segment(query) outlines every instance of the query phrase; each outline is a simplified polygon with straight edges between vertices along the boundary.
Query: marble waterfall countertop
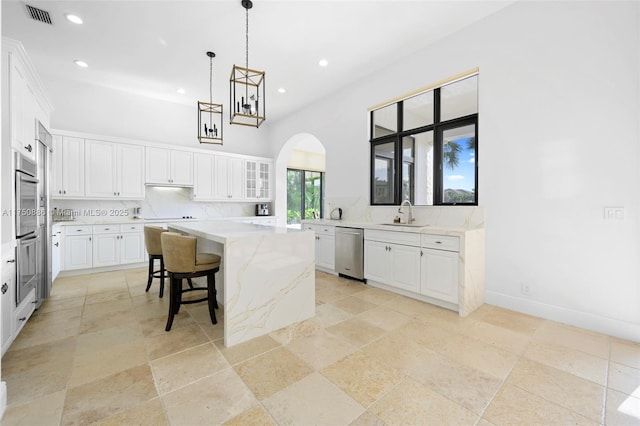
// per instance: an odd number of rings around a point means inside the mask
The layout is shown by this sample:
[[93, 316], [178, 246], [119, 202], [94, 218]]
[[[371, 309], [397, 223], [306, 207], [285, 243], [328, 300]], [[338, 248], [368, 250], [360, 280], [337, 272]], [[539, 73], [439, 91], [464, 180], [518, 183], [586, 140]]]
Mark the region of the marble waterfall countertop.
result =
[[174, 230], [197, 237], [198, 251], [219, 254], [222, 258], [220, 272], [216, 274], [216, 287], [218, 291], [218, 299], [224, 307], [224, 345], [229, 347], [315, 316], [315, 234], [310, 231], [227, 221], [215, 221], [173, 222], [167, 221], [169, 231]]

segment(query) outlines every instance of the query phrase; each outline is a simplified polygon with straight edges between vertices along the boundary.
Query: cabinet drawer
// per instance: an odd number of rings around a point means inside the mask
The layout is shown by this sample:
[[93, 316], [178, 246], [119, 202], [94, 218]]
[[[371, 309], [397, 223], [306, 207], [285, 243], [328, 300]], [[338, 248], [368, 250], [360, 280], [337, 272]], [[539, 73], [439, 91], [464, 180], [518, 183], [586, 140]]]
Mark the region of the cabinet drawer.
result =
[[35, 289], [32, 289], [25, 299], [23, 299], [21, 303], [17, 308], [15, 312], [15, 329], [14, 331], [16, 336], [19, 333], [35, 310]]
[[135, 232], [143, 232], [144, 224], [123, 224], [121, 225], [120, 226], [120, 232], [124, 233]]
[[422, 247], [444, 250], [451, 251], [459, 251], [459, 238], [455, 236], [434, 235], [430, 234], [422, 234]]
[[416, 233], [405, 232], [383, 231], [377, 230], [365, 229], [365, 233], [364, 236], [365, 240], [369, 240], [413, 246], [420, 246], [420, 234]]
[[106, 234], [119, 233], [120, 231], [120, 226], [111, 224], [112, 225], [93, 225], [92, 230], [93, 228], [93, 234]]
[[317, 233], [315, 234], [331, 235], [335, 235], [335, 226], [312, 224], [314, 225], [309, 224], [305, 224], [303, 228], [303, 229], [307, 230], [311, 230], [315, 232]]
[[64, 234], [67, 235], [91, 235], [92, 233], [92, 226], [88, 225], [80, 225], [78, 226], [65, 226], [64, 229]]

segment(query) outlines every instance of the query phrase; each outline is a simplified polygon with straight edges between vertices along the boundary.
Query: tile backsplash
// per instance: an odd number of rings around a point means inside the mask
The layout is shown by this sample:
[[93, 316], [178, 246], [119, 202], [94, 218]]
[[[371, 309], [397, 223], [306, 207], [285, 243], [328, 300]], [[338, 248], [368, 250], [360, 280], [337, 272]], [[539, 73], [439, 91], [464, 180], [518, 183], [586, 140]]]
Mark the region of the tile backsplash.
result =
[[195, 218], [242, 217], [255, 215], [255, 203], [251, 202], [194, 202], [191, 198], [191, 189], [179, 187], [162, 187], [146, 186], [146, 196], [144, 200], [125, 201], [117, 200], [72, 200], [52, 199], [51, 204], [52, 208], [63, 209], [68, 209], [74, 212], [78, 220], [90, 222], [111, 219], [115, 220], [132, 218], [134, 214], [134, 208], [140, 207], [140, 218], [173, 218], [185, 216], [191, 216]]

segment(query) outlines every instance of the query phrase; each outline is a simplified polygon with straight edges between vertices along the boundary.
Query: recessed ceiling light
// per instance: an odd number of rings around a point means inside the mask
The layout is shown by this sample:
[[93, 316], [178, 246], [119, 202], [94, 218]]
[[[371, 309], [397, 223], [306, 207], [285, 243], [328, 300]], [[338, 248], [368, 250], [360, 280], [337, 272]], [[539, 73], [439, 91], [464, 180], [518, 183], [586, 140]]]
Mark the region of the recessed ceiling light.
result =
[[84, 68], [88, 67], [88, 64], [86, 62], [79, 60], [75, 60], [74, 63], [78, 66]]
[[185, 90], [182, 88], [178, 88], [177, 91], [178, 94], [185, 94]]
[[65, 14], [66, 18], [71, 22], [77, 24], [83, 24], [83, 21], [79, 16], [71, 14]]
[[281, 93], [285, 93], [286, 91], [286, 89], [281, 87], [281, 88], [278, 89], [278, 92]]
[[328, 61], [325, 59], [321, 59], [318, 64], [322, 67], [326, 67], [328, 65]]

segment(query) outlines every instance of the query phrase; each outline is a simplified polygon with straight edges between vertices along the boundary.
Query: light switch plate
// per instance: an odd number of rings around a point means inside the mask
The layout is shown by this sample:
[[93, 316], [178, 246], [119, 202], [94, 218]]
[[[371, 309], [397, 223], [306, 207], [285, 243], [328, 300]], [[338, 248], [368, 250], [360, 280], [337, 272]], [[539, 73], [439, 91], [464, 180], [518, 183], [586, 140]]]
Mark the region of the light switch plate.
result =
[[605, 207], [604, 210], [604, 216], [605, 220], [623, 220], [624, 218], [624, 207]]

